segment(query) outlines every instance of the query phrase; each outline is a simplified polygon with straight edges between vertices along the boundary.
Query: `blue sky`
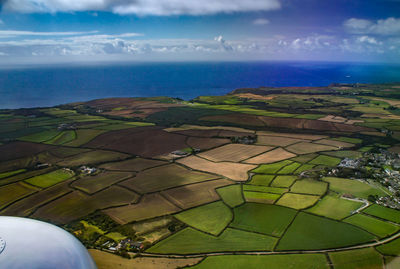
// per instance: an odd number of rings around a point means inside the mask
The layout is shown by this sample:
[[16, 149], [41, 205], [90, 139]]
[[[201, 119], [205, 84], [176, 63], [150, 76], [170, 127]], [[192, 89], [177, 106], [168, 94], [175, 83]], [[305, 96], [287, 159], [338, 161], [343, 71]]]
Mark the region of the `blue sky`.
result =
[[216, 61], [277, 60], [344, 61], [387, 62], [396, 63], [400, 62], [400, 0], [221, 0], [0, 0], [2, 7], [0, 15], [0, 62], [4, 64], [20, 63], [29, 63], [111, 61]]

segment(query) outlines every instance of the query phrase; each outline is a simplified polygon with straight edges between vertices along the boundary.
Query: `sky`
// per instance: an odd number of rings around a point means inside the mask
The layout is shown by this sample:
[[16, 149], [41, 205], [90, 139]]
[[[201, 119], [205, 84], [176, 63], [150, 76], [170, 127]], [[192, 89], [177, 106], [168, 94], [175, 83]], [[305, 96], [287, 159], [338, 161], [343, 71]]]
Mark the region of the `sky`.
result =
[[138, 61], [253, 61], [257, 60], [274, 61], [328, 61], [400, 63], [400, 0], [0, 0], [0, 65], [9, 65], [22, 63], [39, 64], [47, 63], [108, 61], [115, 62]]

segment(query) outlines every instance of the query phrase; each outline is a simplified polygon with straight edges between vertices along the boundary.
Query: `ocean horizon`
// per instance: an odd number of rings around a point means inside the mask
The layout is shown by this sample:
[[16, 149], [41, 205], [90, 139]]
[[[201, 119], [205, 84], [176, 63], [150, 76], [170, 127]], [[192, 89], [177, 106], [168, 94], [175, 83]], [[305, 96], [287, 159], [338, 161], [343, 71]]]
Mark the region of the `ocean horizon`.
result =
[[176, 97], [189, 100], [201, 95], [224, 95], [238, 88], [267, 86], [274, 87], [327, 86], [332, 83], [387, 83], [400, 81], [400, 65], [388, 64], [313, 62], [190, 62], [170, 63], [165, 63], [142, 63], [108, 64], [25, 66], [10, 69], [4, 68], [0, 70], [0, 109], [8, 109], [53, 106], [73, 102], [112, 97], [142, 97], [165, 96]]

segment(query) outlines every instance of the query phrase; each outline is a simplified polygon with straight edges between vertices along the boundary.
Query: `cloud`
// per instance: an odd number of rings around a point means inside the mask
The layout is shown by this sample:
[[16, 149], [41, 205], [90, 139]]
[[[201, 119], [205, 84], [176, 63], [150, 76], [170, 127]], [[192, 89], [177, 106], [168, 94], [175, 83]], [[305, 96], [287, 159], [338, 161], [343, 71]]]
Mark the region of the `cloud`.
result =
[[253, 21], [254, 26], [255, 25], [266, 25], [270, 23], [271, 22], [267, 19], [263, 18], [260, 18]]
[[0, 19], [0, 25], [3, 25], [4, 24], [3, 20]]
[[374, 37], [364, 36], [360, 36], [362, 37], [358, 37], [357, 40], [359, 42], [363, 43], [374, 44], [374, 45], [378, 44], [378, 42]]
[[189, 0], [184, 1], [180, 0], [28, 0], [6, 0], [3, 8], [12, 11], [29, 13], [40, 12], [51, 13], [60, 12], [83, 11], [111, 11], [118, 14], [155, 15], [159, 16], [180, 15], [207, 15], [221, 13], [261, 11], [275, 10], [281, 8], [280, 0]]
[[23, 36], [69, 36], [76, 35], [93, 34], [98, 32], [99, 31], [81, 32], [39, 32], [27, 31], [7, 30], [0, 30], [0, 38], [8, 37]]
[[221, 35], [219, 36], [214, 38], [214, 40], [218, 42], [225, 51], [231, 51], [233, 50], [232, 46], [226, 43], [226, 42]]
[[344, 22], [344, 26], [347, 31], [354, 34], [364, 34], [387, 35], [400, 35], [400, 18], [396, 18], [390, 17], [390, 18], [374, 21], [362, 19], [352, 18]]

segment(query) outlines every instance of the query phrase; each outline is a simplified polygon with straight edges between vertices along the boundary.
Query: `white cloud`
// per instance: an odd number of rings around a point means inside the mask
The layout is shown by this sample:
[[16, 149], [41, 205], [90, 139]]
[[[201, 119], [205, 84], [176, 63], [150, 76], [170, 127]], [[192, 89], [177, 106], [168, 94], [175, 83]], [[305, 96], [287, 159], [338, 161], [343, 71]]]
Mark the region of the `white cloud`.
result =
[[0, 30], [0, 38], [2, 37], [29, 36], [69, 36], [76, 35], [93, 34], [98, 32], [99, 31], [81, 32], [39, 32], [27, 31], [7, 30]]
[[255, 25], [266, 25], [270, 23], [271, 22], [267, 19], [263, 18], [260, 18], [253, 21], [254, 26]]
[[352, 18], [344, 22], [345, 27], [350, 33], [359, 34], [365, 34], [388, 35], [400, 35], [400, 18], [396, 18], [390, 17], [390, 18], [374, 21], [362, 19]]
[[21, 12], [48, 12], [52, 13], [57, 12], [86, 11], [112, 11], [119, 14], [154, 15], [164, 16], [175, 15], [205, 15], [221, 13], [246, 12], [253, 11], [266, 11], [279, 9], [281, 5], [279, 0], [188, 0], [184, 1], [180, 0], [89, 0], [32, 0], [28, 1], [24, 0], [6, 0], [3, 9]]
[[4, 24], [3, 20], [0, 19], [0, 25]]
[[360, 36], [362, 37], [358, 37], [357, 40], [358, 41], [362, 43], [374, 44], [374, 45], [378, 44], [377, 40], [373, 37], [365, 36]]

